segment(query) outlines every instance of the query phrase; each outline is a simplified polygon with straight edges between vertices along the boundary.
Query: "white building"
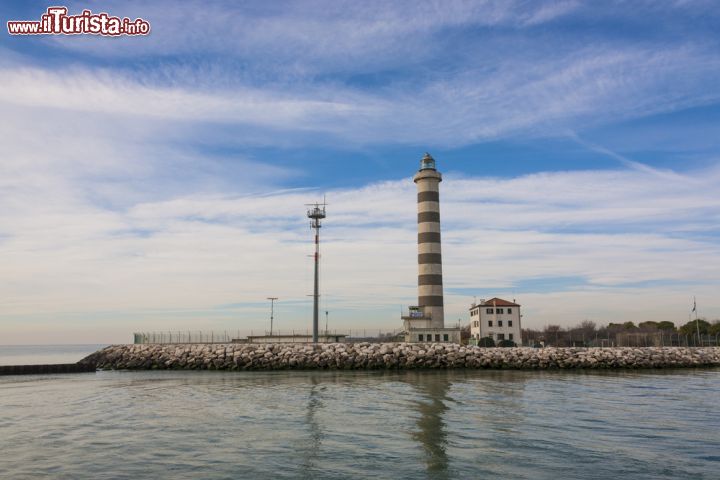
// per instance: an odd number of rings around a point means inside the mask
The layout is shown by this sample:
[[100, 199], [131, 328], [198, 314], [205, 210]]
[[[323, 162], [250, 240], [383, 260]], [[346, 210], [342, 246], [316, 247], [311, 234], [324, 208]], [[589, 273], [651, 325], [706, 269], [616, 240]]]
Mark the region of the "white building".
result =
[[490, 337], [497, 343], [503, 340], [510, 340], [519, 345], [522, 345], [521, 330], [521, 320], [520, 305], [496, 297], [489, 300], [481, 300], [479, 304], [473, 304], [470, 308], [471, 327], [470, 331], [472, 339], [480, 340], [481, 338]]

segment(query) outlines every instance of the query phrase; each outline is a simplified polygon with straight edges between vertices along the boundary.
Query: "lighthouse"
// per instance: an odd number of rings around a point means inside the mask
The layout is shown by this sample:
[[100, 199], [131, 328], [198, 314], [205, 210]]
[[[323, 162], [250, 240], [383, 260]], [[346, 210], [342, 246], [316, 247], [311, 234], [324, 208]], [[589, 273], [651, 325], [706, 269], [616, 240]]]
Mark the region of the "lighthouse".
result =
[[413, 181], [417, 185], [418, 259], [418, 305], [423, 308], [423, 312], [430, 320], [430, 325], [435, 328], [444, 328], [444, 317], [443, 294], [441, 244], [439, 193], [439, 185], [442, 180], [442, 174], [437, 171], [434, 158], [426, 152], [421, 161], [420, 170], [415, 174]]
[[418, 276], [417, 280], [418, 290], [418, 305], [408, 307], [408, 311], [402, 313], [406, 342], [460, 342], [460, 328], [445, 328], [441, 243], [441, 235], [439, 185], [442, 180], [442, 174], [437, 170], [435, 159], [427, 152], [420, 161], [420, 168], [412, 179], [417, 187], [417, 220]]

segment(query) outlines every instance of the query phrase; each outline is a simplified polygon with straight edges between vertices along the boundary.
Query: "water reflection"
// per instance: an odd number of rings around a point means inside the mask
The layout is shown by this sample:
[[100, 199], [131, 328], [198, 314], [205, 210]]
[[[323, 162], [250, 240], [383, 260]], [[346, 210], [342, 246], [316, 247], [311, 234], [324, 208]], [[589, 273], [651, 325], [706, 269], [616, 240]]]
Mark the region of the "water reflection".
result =
[[113, 472], [117, 478], [162, 478], [173, 472], [182, 477], [275, 479], [279, 478], [354, 479], [377, 478], [628, 478], [648, 480], [659, 478], [717, 478], [720, 418], [716, 400], [720, 394], [720, 370], [685, 370], [681, 371], [592, 373], [570, 372], [427, 372], [101, 372], [95, 375], [19, 377], [0, 378], [0, 436], [4, 441], [0, 464], [0, 478], [32, 478], [43, 476], [91, 480], [98, 470]]
[[305, 417], [305, 422], [307, 426], [309, 434], [309, 441], [305, 448], [305, 457], [302, 462], [301, 469], [302, 478], [310, 479], [315, 478], [316, 469], [319, 463], [319, 456], [322, 443], [323, 433], [319, 422], [317, 418], [318, 413], [324, 406], [322, 401], [320, 391], [325, 388], [318, 386], [319, 380], [317, 376], [313, 375], [308, 378], [311, 384]]
[[429, 477], [441, 479], [449, 478], [448, 471], [449, 462], [446, 450], [447, 444], [447, 431], [443, 416], [448, 409], [447, 403], [450, 399], [447, 394], [451, 386], [451, 382], [447, 375], [429, 375], [425, 372], [424, 377], [420, 374], [408, 374], [409, 378], [403, 379], [414, 385], [418, 394], [423, 397], [413, 403], [413, 407], [420, 415], [416, 423], [417, 429], [412, 433], [411, 438], [420, 444], [424, 452], [426, 469]]

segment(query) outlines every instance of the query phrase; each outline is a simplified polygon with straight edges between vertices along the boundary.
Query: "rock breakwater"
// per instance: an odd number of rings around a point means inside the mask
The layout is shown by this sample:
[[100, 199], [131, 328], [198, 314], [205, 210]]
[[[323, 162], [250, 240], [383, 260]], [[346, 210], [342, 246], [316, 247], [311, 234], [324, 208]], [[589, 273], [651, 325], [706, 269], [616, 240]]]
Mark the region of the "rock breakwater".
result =
[[107, 347], [83, 359], [80, 363], [94, 365], [100, 369], [178, 369], [233, 370], [331, 369], [339, 370], [376, 369], [439, 369], [458, 368], [483, 369], [616, 369], [699, 367], [720, 366], [720, 347], [696, 348], [672, 347], [622, 348], [484, 348], [451, 344], [366, 343], [340, 344], [226, 344], [116, 345]]

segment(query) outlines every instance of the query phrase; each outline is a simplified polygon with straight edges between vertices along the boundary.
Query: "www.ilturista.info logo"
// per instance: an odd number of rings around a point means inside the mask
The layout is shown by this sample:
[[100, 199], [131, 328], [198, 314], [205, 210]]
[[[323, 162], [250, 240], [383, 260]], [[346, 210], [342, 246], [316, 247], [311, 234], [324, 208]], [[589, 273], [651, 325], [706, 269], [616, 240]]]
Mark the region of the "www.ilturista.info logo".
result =
[[63, 6], [48, 7], [46, 13], [42, 15], [40, 21], [7, 21], [8, 34], [15, 35], [33, 35], [62, 34], [67, 35], [88, 34], [108, 36], [135, 35], [148, 35], [150, 31], [150, 23], [140, 18], [133, 20], [111, 16], [106, 13], [93, 14], [90, 10], [84, 10], [78, 15], [67, 15], [68, 9]]

